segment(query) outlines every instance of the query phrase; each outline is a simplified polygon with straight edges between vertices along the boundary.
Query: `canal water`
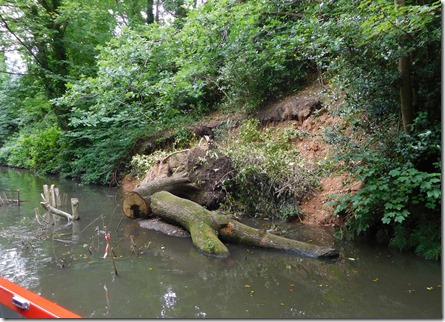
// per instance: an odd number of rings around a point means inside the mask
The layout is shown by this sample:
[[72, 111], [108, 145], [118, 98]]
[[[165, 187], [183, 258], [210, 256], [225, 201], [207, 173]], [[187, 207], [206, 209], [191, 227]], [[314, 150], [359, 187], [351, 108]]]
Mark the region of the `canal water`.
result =
[[[396, 318], [405, 319], [442, 318], [442, 276], [441, 263], [428, 261], [413, 255], [390, 250], [371, 244], [343, 242], [334, 239], [329, 229], [265, 221], [251, 221], [247, 224], [264, 228], [279, 229], [284, 236], [339, 249], [342, 254], [338, 260], [317, 260], [281, 252], [229, 244], [230, 256], [226, 259], [210, 258], [199, 253], [188, 238], [171, 237], [155, 231], [140, 228], [137, 222], [123, 217], [121, 210], [122, 193], [119, 189], [87, 185], [52, 177], [40, 177], [16, 169], [0, 168], [0, 194], [20, 195], [21, 205], [0, 206], [0, 275], [49, 299], [86, 318], [341, 318]], [[40, 227], [36, 220], [35, 207], [42, 215], [44, 211], [40, 204], [44, 184], [53, 184], [60, 189], [65, 206], [64, 210], [70, 212], [69, 199], [75, 197], [79, 199], [80, 220], [69, 225], [64, 217], [47, 229]], [[105, 229], [110, 232], [110, 244], [117, 258], [113, 261], [110, 254], [104, 259], [107, 240], [103, 237]]]

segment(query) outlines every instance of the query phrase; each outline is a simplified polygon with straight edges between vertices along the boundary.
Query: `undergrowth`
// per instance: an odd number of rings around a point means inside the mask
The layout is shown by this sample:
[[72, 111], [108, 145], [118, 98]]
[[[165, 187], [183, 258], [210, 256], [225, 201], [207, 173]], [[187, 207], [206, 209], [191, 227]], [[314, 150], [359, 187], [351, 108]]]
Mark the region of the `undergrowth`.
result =
[[298, 205], [302, 198], [313, 192], [317, 181], [316, 170], [307, 164], [299, 154], [298, 150], [290, 143], [295, 130], [289, 129], [282, 130], [275, 128], [267, 128], [259, 130], [259, 120], [251, 119], [240, 126], [238, 131], [231, 133], [219, 147], [223, 152], [231, 158], [236, 171], [235, 185], [236, 189], [228, 195], [228, 200], [225, 206], [242, 212], [245, 216], [266, 217], [273, 219], [289, 220], [301, 215]]
[[426, 113], [421, 113], [413, 125], [411, 134], [402, 133], [389, 128], [384, 134], [381, 130], [370, 135], [362, 135], [348, 136], [338, 131], [332, 138], [337, 141], [337, 147], [341, 148], [338, 152], [337, 158], [362, 182], [362, 187], [357, 193], [340, 196], [334, 195], [332, 203], [335, 209], [334, 214], [339, 215], [346, 219], [346, 225], [336, 233], [338, 237], [349, 239], [362, 235], [375, 238], [378, 242], [382, 242], [400, 250], [413, 250], [424, 258], [438, 260], [441, 255], [441, 181], [440, 148], [440, 126], [428, 123]]

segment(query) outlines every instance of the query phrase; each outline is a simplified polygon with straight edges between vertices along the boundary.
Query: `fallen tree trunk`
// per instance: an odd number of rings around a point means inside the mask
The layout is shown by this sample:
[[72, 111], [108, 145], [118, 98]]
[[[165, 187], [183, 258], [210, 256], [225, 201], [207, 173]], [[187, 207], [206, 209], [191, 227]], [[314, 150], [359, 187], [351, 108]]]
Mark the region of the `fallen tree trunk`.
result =
[[319, 258], [335, 258], [339, 256], [338, 250], [319, 246], [295, 240], [272, 234], [262, 230], [259, 230], [243, 224], [235, 220], [229, 220], [228, 225], [219, 229], [219, 235], [222, 240], [247, 245], [269, 248], [291, 252], [310, 257]]
[[157, 192], [151, 196], [151, 208], [154, 214], [163, 220], [183, 227], [190, 232], [193, 244], [202, 252], [205, 254], [223, 258], [229, 256], [229, 252], [226, 246], [219, 240], [217, 235], [218, 229], [228, 224], [228, 220], [222, 216], [217, 215], [194, 202], [186, 199], [180, 198], [166, 191]]
[[199, 192], [199, 188], [192, 184], [186, 176], [181, 176], [173, 176], [150, 181], [134, 189], [126, 194], [123, 201], [123, 213], [128, 217], [132, 219], [139, 218], [147, 218], [152, 214], [151, 203], [150, 199], [153, 194], [160, 191], [167, 191], [177, 196], [193, 200]]
[[335, 258], [339, 256], [339, 251], [331, 248], [322, 247], [294, 240], [271, 234], [248, 226], [231, 219], [214, 211], [210, 211], [192, 201], [180, 198], [166, 191], [155, 192], [151, 197], [151, 208], [154, 214], [163, 220], [184, 227], [190, 232], [194, 245], [202, 252], [208, 255], [220, 257], [225, 257], [229, 256], [229, 251], [219, 238], [226, 241], [292, 252], [298, 254], [310, 257], [319, 258]]

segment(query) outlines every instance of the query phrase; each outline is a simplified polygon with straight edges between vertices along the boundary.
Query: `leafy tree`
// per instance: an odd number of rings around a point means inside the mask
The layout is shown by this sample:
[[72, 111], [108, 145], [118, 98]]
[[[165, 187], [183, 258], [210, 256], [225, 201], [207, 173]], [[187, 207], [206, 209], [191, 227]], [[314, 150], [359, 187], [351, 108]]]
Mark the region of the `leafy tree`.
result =
[[19, 120], [13, 104], [9, 103], [10, 104], [5, 104], [8, 100], [11, 101], [10, 96], [15, 97], [12, 95], [14, 84], [18, 82], [13, 82], [13, 76], [7, 73], [7, 66], [5, 61], [5, 57], [3, 53], [0, 54], [0, 69], [4, 72], [0, 74], [0, 115], [3, 115], [0, 119], [0, 147], [7, 137], [16, 131], [18, 127]]
[[[305, 68], [295, 60], [295, 50], [291, 35], [286, 30], [293, 22], [266, 18], [267, 14], [277, 9], [273, 4], [262, 5], [254, 1], [243, 3], [227, 0], [210, 2], [191, 10], [179, 30], [173, 25], [152, 24], [123, 30], [121, 35], [102, 48], [98, 61], [98, 72], [96, 77], [84, 77], [78, 82], [69, 85], [69, 90], [62, 98], [55, 100], [56, 104], [71, 112], [69, 137], [84, 138], [85, 133], [91, 133], [87, 142], [77, 144], [93, 151], [96, 144], [105, 140], [104, 133], [98, 134], [102, 130], [108, 133], [106, 140], [116, 142], [110, 129], [125, 128], [129, 136], [136, 140], [142, 132], [149, 133], [178, 124], [210, 109], [216, 109], [225, 102], [229, 106], [244, 105], [254, 109], [267, 99], [275, 97], [278, 93], [296, 89], [304, 80]], [[93, 177], [101, 183], [106, 172], [88, 167], [79, 171], [92, 171], [102, 174]], [[280, 45], [276, 38], [282, 39], [282, 50], [276, 50]], [[108, 160], [103, 160], [104, 165], [113, 164]], [[123, 161], [114, 159], [116, 166]], [[71, 164], [76, 164], [73, 159], [67, 158]]]
[[[330, 1], [313, 5], [312, 1], [305, 1], [293, 7], [295, 15], [301, 16], [294, 23], [295, 44], [299, 54], [318, 74], [323, 84], [327, 79], [346, 95], [345, 104], [337, 111], [350, 126], [343, 129], [334, 129], [330, 139], [339, 149], [339, 161], [346, 164], [363, 184], [359, 192], [354, 195], [349, 194], [335, 201], [337, 213], [343, 215], [347, 224], [339, 233], [343, 236], [370, 235], [401, 249], [415, 249], [419, 254], [428, 258], [437, 259], [440, 255], [440, 144], [440, 117], [441, 95], [439, 91], [441, 75], [439, 71], [441, 34], [440, 27], [440, 3], [431, 1], [419, 3], [408, 1], [404, 7], [396, 7], [393, 1], [381, 0], [380, 1]], [[406, 63], [408, 56], [412, 63], [410, 71], [400, 74], [396, 62], [400, 59]], [[401, 84], [412, 78], [417, 80], [412, 89], [402, 91], [402, 104], [399, 96]], [[399, 122], [404, 124], [404, 133], [400, 133]], [[285, 9], [286, 14], [292, 13]]]
[[172, 15], [176, 18], [183, 18], [185, 17], [187, 12], [185, 8], [185, 1], [183, 0], [163, 0], [162, 2], [164, 9], [168, 13]]
[[[3, 82], [0, 100], [0, 108], [6, 117], [2, 118], [1, 131], [9, 137], [3, 136], [1, 140], [7, 142], [1, 152], [1, 159], [7, 164], [26, 167], [38, 170], [35, 165], [39, 162], [28, 163], [26, 154], [30, 152], [22, 142], [36, 139], [36, 134], [40, 137], [48, 135], [48, 140], [55, 138], [61, 139], [60, 134], [53, 136], [50, 130], [54, 126], [51, 122], [55, 122], [65, 130], [68, 130], [68, 119], [71, 112], [63, 106], [51, 104], [49, 100], [63, 94], [69, 81], [73, 82], [81, 76], [88, 77], [97, 73], [96, 56], [99, 52], [98, 48], [112, 38], [119, 23], [118, 14], [126, 14], [125, 3], [110, 1], [42, 1], [12, 0], [0, 7], [0, 22], [5, 32], [1, 34], [1, 49], [5, 52], [12, 49], [26, 61], [26, 74], [14, 78], [10, 77]], [[52, 167], [40, 167], [43, 172], [54, 172], [60, 170], [60, 160], [56, 154], [50, 158], [59, 162], [46, 163]], [[45, 145], [36, 145], [34, 149], [46, 149]], [[44, 156], [45, 151], [33, 154]], [[137, 1], [141, 4], [147, 2]], [[48, 131], [43, 130], [48, 126]]]
[[[436, 69], [439, 63], [436, 53], [440, 51], [440, 8], [438, 3], [424, 4], [408, 3], [403, 7], [395, 7], [392, 1], [361, 1], [350, 5], [356, 8], [339, 12], [334, 7], [345, 8], [340, 1], [325, 10], [319, 9], [317, 15], [323, 18], [321, 26], [312, 27], [320, 31], [323, 37], [317, 38], [315, 52], [323, 54], [316, 57], [320, 71], [331, 74], [348, 96], [341, 113], [345, 119], [349, 118], [351, 127], [330, 138], [340, 148], [339, 159], [345, 163], [363, 184], [361, 189], [355, 194], [349, 194], [336, 200], [336, 213], [343, 215], [347, 223], [339, 235], [346, 236], [363, 235], [374, 236], [378, 239], [400, 249], [413, 249], [422, 256], [433, 259], [440, 258], [440, 198], [440, 155], [440, 94], [437, 90], [437, 85], [440, 81], [440, 74]], [[402, 104], [399, 95], [400, 85], [411, 77], [418, 80], [408, 94], [408, 101], [415, 108], [416, 114], [412, 114], [412, 108], [405, 104], [406, 96], [402, 95]], [[405, 61], [409, 58], [412, 62], [411, 71], [405, 79], [399, 73], [396, 63], [400, 58]], [[329, 35], [334, 39], [330, 45], [322, 40]], [[398, 124], [402, 120], [404, 132], [401, 133]]]
[[[59, 97], [65, 92], [65, 84], [73, 77], [86, 73], [94, 73], [94, 57], [97, 52], [93, 47], [108, 40], [115, 25], [114, 18], [106, 9], [102, 2], [93, 1], [87, 2], [69, 2], [65, 5], [63, 1], [57, 0], [46, 1], [12, 0], [0, 8], [0, 23], [3, 29], [8, 32], [2, 36], [2, 49], [15, 48], [20, 53], [27, 63], [27, 72], [44, 86], [48, 99]], [[65, 128], [67, 124], [66, 118], [68, 111], [55, 108], [54, 111], [58, 117], [59, 124]]]
[[120, 1], [116, 1], [113, 7], [117, 15], [119, 23], [126, 26], [136, 27], [142, 24], [149, 24], [154, 22], [154, 0], [122, 0]]
[[[413, 85], [413, 67], [417, 60], [415, 57], [419, 52], [424, 51], [431, 44], [437, 41], [437, 31], [433, 31], [437, 25], [440, 14], [440, 2], [436, 2], [429, 5], [423, 3], [419, 4], [414, 3], [405, 5], [405, 0], [394, 0], [394, 6], [384, 1], [371, 2], [365, 0], [360, 6], [369, 14], [372, 10], [374, 14], [368, 16], [361, 27], [365, 36], [382, 42], [393, 51], [398, 59], [400, 77], [399, 81], [401, 114], [404, 131], [408, 132], [409, 128], [416, 116], [416, 109], [419, 110], [419, 106], [417, 89]], [[421, 62], [421, 66], [427, 64], [430, 62]], [[394, 42], [393, 46], [388, 42]]]
[[[366, 137], [361, 135], [351, 142], [343, 140], [343, 147], [338, 156], [339, 161], [345, 162], [349, 169], [362, 183], [361, 189], [356, 193], [351, 193], [334, 199], [335, 213], [344, 217], [347, 221], [345, 227], [339, 231], [339, 237], [352, 238], [356, 235], [365, 235], [374, 237], [381, 242], [388, 243], [392, 246], [404, 250], [413, 249], [420, 255], [430, 259], [439, 259], [441, 250], [441, 209], [440, 134], [440, 123], [433, 126], [428, 122], [426, 113], [422, 113], [414, 122], [409, 134], [401, 133], [394, 128]], [[357, 162], [363, 163], [364, 166], [357, 166]]]

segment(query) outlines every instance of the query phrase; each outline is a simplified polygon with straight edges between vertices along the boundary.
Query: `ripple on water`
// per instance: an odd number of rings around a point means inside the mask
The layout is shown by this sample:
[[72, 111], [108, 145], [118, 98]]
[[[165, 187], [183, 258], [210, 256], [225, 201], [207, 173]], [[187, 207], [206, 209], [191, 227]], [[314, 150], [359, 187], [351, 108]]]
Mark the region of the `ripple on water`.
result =
[[40, 242], [36, 237], [35, 234], [30, 234], [29, 230], [22, 229], [14, 227], [8, 227], [8, 229], [4, 229], [0, 231], [0, 252], [2, 255], [0, 259], [0, 275], [5, 278], [22, 286], [28, 288], [36, 287], [39, 283], [39, 265], [46, 259], [43, 257], [47, 257], [39, 246]]

